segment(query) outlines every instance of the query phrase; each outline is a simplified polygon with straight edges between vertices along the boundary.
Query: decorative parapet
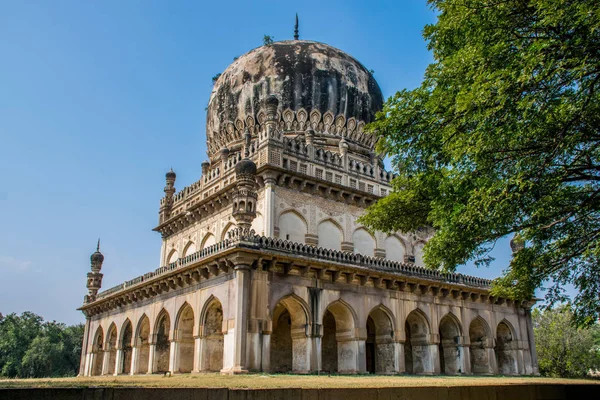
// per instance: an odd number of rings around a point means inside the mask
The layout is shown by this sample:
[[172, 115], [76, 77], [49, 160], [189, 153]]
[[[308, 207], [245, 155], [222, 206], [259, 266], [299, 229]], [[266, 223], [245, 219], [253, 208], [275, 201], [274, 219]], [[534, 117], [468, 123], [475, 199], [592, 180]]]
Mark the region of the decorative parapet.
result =
[[491, 285], [491, 280], [455, 273], [444, 273], [415, 265], [411, 263], [402, 263], [382, 258], [366, 256], [356, 253], [327, 249], [315, 246], [262, 236], [255, 235], [253, 230], [243, 230], [238, 228], [228, 232], [227, 239], [189, 255], [165, 266], [99, 293], [96, 298], [100, 300], [120, 291], [170, 272], [196, 264], [207, 258], [220, 254], [232, 248], [245, 248], [263, 251], [270, 251], [287, 254], [291, 256], [306, 257], [320, 261], [332, 262], [350, 266], [356, 266], [369, 269], [375, 272], [382, 272], [398, 274], [404, 276], [424, 279], [485, 289], [489, 289]]

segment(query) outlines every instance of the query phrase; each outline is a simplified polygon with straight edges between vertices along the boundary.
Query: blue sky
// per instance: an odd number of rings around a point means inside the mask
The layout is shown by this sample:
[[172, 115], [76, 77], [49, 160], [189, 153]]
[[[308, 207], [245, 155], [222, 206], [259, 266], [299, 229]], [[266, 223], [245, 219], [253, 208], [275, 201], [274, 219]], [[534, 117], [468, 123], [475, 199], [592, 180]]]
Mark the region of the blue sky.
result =
[[[178, 190], [200, 178], [202, 161], [206, 159], [205, 136], [205, 109], [211, 92], [213, 76], [226, 68], [238, 56], [261, 44], [264, 33], [278, 40], [292, 39], [295, 12], [300, 16], [300, 38], [325, 42], [348, 52], [373, 71], [386, 98], [401, 89], [418, 86], [431, 56], [421, 35], [424, 25], [436, 19], [424, 1], [306, 1], [290, 4], [284, 2], [105, 1], [17, 1], [0, 3], [0, 49], [0, 169], [4, 181], [0, 189], [0, 313], [32, 311], [46, 318], [71, 324], [83, 321], [83, 315], [76, 310], [86, 293], [86, 275], [98, 236], [105, 256], [103, 288], [110, 287], [159, 267], [160, 235], [150, 230], [157, 224], [159, 198], [163, 195], [164, 174], [171, 165], [178, 173]], [[491, 269], [464, 268], [459, 271], [491, 278], [498, 275], [509, 258], [508, 242], [502, 241], [493, 253], [498, 259]]]

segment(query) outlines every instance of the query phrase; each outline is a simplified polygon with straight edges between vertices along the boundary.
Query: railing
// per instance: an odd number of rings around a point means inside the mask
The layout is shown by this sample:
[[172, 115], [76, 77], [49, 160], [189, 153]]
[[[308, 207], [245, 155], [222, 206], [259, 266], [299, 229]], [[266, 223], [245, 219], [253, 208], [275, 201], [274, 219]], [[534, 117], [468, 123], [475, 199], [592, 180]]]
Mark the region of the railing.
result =
[[189, 255], [174, 262], [109, 289], [99, 293], [97, 298], [101, 299], [119, 291], [172, 271], [195, 263], [203, 259], [220, 253], [233, 247], [248, 247], [257, 249], [270, 250], [287, 253], [293, 255], [309, 257], [315, 259], [363, 267], [376, 271], [397, 273], [408, 276], [449, 283], [465, 285], [473, 287], [487, 288], [491, 287], [491, 280], [455, 273], [444, 273], [412, 264], [399, 262], [377, 257], [365, 256], [361, 254], [323, 248], [285, 240], [256, 235], [253, 230], [249, 231], [243, 231], [239, 229], [234, 229], [228, 233], [227, 239]]

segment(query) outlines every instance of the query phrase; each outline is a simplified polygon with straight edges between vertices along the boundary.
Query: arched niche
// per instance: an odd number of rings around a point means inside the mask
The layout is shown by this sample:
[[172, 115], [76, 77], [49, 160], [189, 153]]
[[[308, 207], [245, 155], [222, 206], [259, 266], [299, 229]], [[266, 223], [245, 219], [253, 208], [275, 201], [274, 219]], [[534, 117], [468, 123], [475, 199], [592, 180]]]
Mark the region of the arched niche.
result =
[[91, 375], [97, 376], [102, 374], [102, 370], [104, 358], [104, 334], [103, 330], [101, 326], [99, 326], [96, 331], [93, 342], [92, 353], [92, 368]]
[[343, 373], [353, 373], [357, 371], [357, 359], [358, 349], [355, 336], [355, 319], [354, 312], [348, 304], [342, 301], [338, 300], [329, 305], [326, 310], [323, 317], [323, 335], [321, 343], [321, 365], [323, 371]]
[[340, 226], [336, 223], [331, 220], [326, 220], [321, 222], [318, 226], [317, 232], [318, 236], [318, 246], [327, 249], [337, 250], [341, 250], [341, 244], [343, 240], [343, 232]]
[[204, 237], [202, 241], [201, 249], [203, 249], [211, 246], [215, 244], [216, 244], [216, 239], [214, 235], [210, 233], [207, 233]]
[[378, 306], [371, 311], [368, 316], [366, 328], [367, 332], [366, 349], [365, 348], [367, 372], [381, 374], [396, 372], [394, 334], [393, 321], [393, 317], [390, 310], [382, 306]]
[[352, 239], [354, 247], [354, 252], [367, 256], [374, 256], [375, 244], [375, 240], [371, 234], [364, 228], [360, 228], [355, 230], [353, 234]]
[[189, 241], [184, 248], [183, 253], [183, 258], [196, 252], [197, 250], [195, 242]]
[[473, 374], [490, 374], [490, 369], [489, 351], [490, 345], [490, 330], [488, 324], [482, 317], [478, 316], [469, 324], [470, 354], [470, 358], [471, 370]]
[[498, 372], [503, 375], [514, 375], [518, 373], [517, 360], [517, 350], [514, 330], [507, 320], [503, 320], [498, 325], [496, 331], [496, 342], [495, 351], [498, 368]]
[[433, 367], [430, 352], [430, 325], [425, 315], [422, 311], [417, 309], [412, 311], [407, 317], [405, 324], [405, 367], [407, 373], [417, 374], [433, 372]]
[[192, 308], [188, 303], [184, 303], [179, 311], [176, 319], [175, 336], [175, 340], [177, 343], [177, 353], [176, 357], [177, 361], [177, 371], [183, 373], [191, 372], [193, 368], [194, 358], [194, 350], [195, 350], [193, 333], [194, 323], [194, 313]]
[[127, 318], [124, 323], [121, 329], [121, 336], [120, 345], [123, 352], [122, 364], [120, 365], [120, 369], [118, 373], [126, 374], [130, 374], [131, 370], [132, 356], [132, 351], [133, 329], [131, 321]]
[[171, 264], [177, 261], [179, 257], [178, 252], [177, 250], [173, 249], [169, 252], [167, 259], [167, 265]]
[[303, 217], [297, 212], [289, 209], [281, 214], [278, 221], [279, 233], [279, 238], [285, 240], [298, 243], [305, 243], [305, 236], [307, 233], [307, 224]]
[[270, 341], [270, 372], [308, 372], [310, 368], [309, 339], [306, 334], [306, 327], [310, 319], [309, 314], [308, 307], [302, 299], [295, 295], [288, 295], [280, 300], [277, 304], [272, 313], [272, 331]]
[[135, 373], [138, 374], [146, 374], [149, 370], [149, 361], [150, 339], [150, 320], [144, 313], [138, 322], [136, 331], [136, 335], [134, 339], [134, 343], [137, 350], [137, 365]]
[[162, 373], [169, 371], [170, 349], [170, 345], [169, 334], [171, 326], [170, 318], [168, 312], [163, 309], [157, 319], [154, 332], [156, 336], [154, 367], [152, 371]]
[[116, 323], [115, 325], [114, 321], [109, 327], [107, 335], [106, 350], [109, 352], [108, 363], [106, 370], [108, 375], [114, 375], [115, 371], [117, 356], [117, 344], [118, 340]]
[[213, 371], [217, 372], [223, 369], [224, 336], [223, 329], [223, 308], [221, 303], [216, 297], [211, 296], [205, 304], [200, 318], [201, 324], [200, 328], [202, 344], [201, 367], [201, 371]]
[[449, 313], [444, 316], [440, 321], [439, 326], [439, 333], [440, 339], [439, 346], [440, 368], [441, 372], [444, 374], [454, 375], [463, 373], [462, 368], [462, 357], [460, 344], [462, 333], [462, 328], [458, 319], [453, 314]]
[[386, 255], [386, 259], [399, 262], [404, 262], [404, 257], [406, 253], [406, 248], [403, 241], [396, 236], [392, 235], [387, 237], [384, 242], [385, 253]]
[[424, 254], [424, 245], [426, 245], [422, 242], [418, 242], [416, 243], [415, 243], [413, 248], [413, 252], [415, 259], [415, 264], [419, 266], [425, 266], [423, 258]]

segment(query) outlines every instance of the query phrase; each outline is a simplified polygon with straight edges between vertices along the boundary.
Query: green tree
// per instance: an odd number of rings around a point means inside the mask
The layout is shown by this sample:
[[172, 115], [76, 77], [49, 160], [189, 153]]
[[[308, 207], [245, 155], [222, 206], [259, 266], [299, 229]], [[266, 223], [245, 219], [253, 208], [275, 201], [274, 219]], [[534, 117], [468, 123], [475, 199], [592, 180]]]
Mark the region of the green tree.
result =
[[592, 370], [600, 369], [600, 349], [594, 341], [600, 330], [597, 323], [585, 328], [576, 328], [573, 323], [573, 314], [568, 306], [560, 306], [553, 309], [535, 309], [532, 314], [539, 369], [542, 375], [556, 377], [585, 377]]
[[472, 259], [477, 266], [490, 263], [489, 251], [498, 239], [516, 234], [526, 245], [513, 259], [493, 288], [494, 295], [525, 299], [533, 295], [534, 288], [548, 285], [547, 301], [565, 301], [564, 286], [572, 283], [578, 291], [572, 305], [578, 323], [592, 324], [600, 314], [600, 5], [597, 0], [429, 0], [430, 5], [438, 12], [437, 23], [425, 27], [424, 34], [435, 61], [427, 67], [423, 83], [414, 90], [402, 90], [389, 99], [369, 129], [379, 135], [378, 151], [390, 156], [398, 177], [393, 180], [393, 192], [370, 208], [362, 221], [371, 228], [386, 231], [414, 231], [423, 226], [435, 227], [435, 234], [425, 247], [424, 260], [429, 267], [450, 271]]
[[263, 37], [263, 45], [268, 46], [272, 45], [274, 42], [274, 37], [270, 35], [266, 35], [266, 33]]
[[34, 339], [42, 330], [42, 318], [34, 313], [28, 312], [23, 312], [20, 317], [14, 313], [9, 314], [0, 321], [0, 375], [11, 377], [19, 376], [23, 376], [21, 368], [21, 362], [31, 343]]

